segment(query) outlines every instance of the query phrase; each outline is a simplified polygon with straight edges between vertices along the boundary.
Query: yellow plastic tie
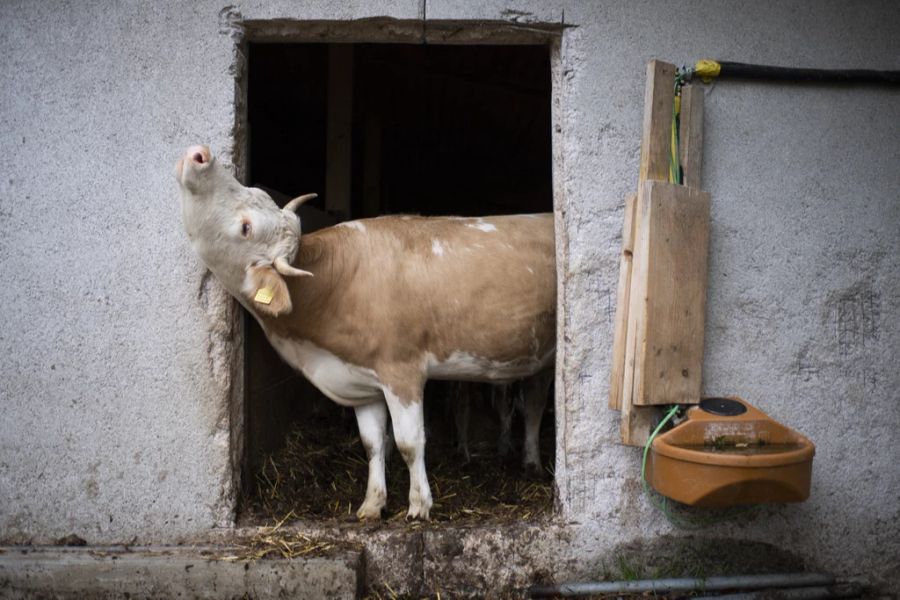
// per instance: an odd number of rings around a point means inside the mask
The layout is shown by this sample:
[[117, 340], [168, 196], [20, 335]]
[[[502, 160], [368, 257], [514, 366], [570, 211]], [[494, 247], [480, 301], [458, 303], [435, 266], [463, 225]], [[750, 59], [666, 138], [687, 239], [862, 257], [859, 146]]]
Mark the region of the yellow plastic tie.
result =
[[694, 69], [694, 73], [700, 77], [704, 83], [709, 83], [711, 80], [719, 75], [721, 71], [721, 65], [717, 61], [709, 59], [702, 59], [696, 62]]

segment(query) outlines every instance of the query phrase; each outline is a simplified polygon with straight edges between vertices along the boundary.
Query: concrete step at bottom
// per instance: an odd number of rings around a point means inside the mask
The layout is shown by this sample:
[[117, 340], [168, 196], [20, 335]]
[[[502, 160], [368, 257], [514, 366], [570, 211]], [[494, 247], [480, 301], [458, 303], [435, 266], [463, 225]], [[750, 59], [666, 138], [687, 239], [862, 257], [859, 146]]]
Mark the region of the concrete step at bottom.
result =
[[364, 578], [363, 556], [358, 551], [341, 551], [325, 556], [282, 559], [240, 560], [228, 547], [82, 547], [0, 546], [0, 598], [120, 598], [125, 597], [145, 599], [170, 598], [194, 599], [245, 598], [356, 598], [361, 594]]

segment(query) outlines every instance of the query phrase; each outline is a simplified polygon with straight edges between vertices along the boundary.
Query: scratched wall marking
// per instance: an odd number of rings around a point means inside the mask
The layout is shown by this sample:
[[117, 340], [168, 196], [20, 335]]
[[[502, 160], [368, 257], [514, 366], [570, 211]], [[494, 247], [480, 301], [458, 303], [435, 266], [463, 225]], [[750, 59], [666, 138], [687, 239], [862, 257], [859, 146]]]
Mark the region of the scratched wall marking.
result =
[[830, 311], [837, 343], [837, 350], [844, 376], [854, 381], [866, 392], [873, 392], [877, 390], [879, 381], [879, 372], [869, 353], [875, 350], [879, 335], [881, 312], [881, 298], [879, 293], [873, 290], [865, 282], [836, 293], [829, 298]]

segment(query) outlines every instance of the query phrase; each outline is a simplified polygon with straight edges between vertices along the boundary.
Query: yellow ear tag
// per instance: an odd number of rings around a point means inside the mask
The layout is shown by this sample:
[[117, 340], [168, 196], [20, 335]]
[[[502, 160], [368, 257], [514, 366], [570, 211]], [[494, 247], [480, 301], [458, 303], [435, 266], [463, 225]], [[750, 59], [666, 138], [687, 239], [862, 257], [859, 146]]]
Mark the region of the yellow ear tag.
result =
[[273, 298], [274, 292], [271, 288], [267, 287], [261, 287], [257, 292], [254, 298], [254, 301], [265, 305], [269, 305]]

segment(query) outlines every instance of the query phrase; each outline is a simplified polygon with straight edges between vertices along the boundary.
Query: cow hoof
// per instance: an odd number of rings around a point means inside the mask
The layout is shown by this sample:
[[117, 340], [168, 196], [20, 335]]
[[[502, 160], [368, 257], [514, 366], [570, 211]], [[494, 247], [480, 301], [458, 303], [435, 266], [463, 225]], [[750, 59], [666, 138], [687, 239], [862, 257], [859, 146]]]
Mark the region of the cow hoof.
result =
[[531, 462], [524, 462], [523, 465], [523, 469], [528, 477], [538, 478], [542, 478], [544, 474], [543, 470], [539, 463]]
[[381, 518], [382, 507], [364, 502], [362, 506], [357, 510], [356, 515], [360, 521], [371, 520], [380, 520]]
[[422, 504], [420, 505], [412, 505], [411, 503], [406, 518], [408, 520], [421, 520], [425, 521], [429, 520], [429, 516], [430, 506]]

